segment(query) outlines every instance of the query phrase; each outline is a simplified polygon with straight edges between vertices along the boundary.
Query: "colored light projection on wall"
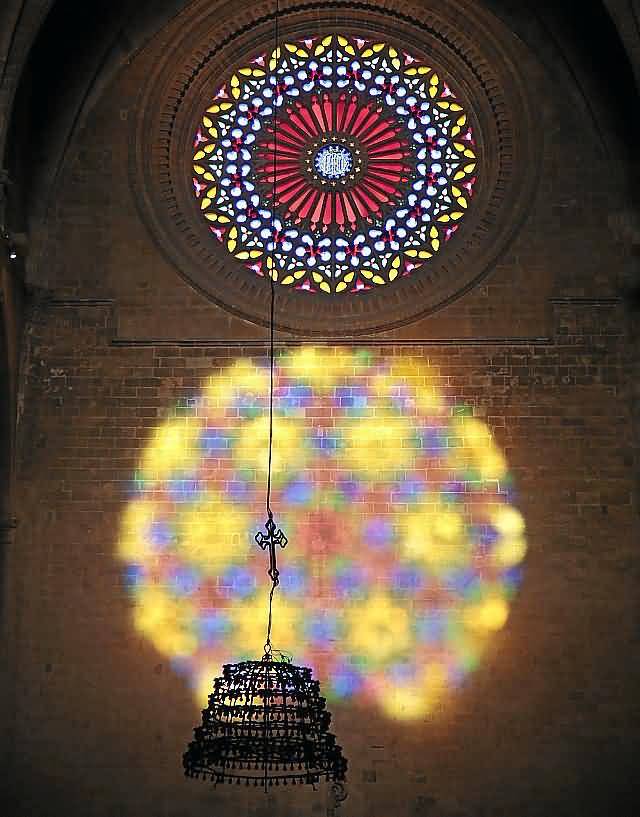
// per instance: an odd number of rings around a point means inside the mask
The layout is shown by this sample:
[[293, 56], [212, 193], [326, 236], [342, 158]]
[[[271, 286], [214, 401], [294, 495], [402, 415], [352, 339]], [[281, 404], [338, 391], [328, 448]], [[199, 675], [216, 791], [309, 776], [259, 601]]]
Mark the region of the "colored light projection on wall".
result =
[[[278, 357], [275, 368], [274, 487], [272, 506], [290, 544], [281, 554], [281, 585], [275, 599], [273, 646], [293, 652], [296, 662], [313, 666], [329, 698], [376, 705], [389, 716], [409, 720], [430, 714], [448, 690], [457, 687], [478, 664], [492, 636], [505, 625], [526, 550], [523, 518], [513, 505], [507, 465], [486, 424], [469, 407], [444, 398], [439, 371], [421, 359], [347, 350], [305, 347]], [[141, 458], [131, 499], [124, 514], [118, 551], [132, 596], [135, 626], [187, 678], [201, 704], [223, 662], [261, 656], [265, 635], [268, 582], [266, 557], [252, 539], [263, 525], [267, 459], [269, 370], [264, 363], [240, 358], [205, 381], [200, 394], [177, 405], [171, 417], [157, 428]]]

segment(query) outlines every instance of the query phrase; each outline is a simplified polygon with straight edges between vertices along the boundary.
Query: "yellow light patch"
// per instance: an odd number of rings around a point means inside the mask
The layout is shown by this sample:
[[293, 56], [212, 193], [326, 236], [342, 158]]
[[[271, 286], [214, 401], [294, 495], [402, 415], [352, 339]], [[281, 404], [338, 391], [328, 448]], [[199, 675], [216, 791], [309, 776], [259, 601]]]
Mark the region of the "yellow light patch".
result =
[[500, 480], [507, 474], [506, 459], [495, 444], [490, 430], [485, 423], [475, 417], [459, 417], [452, 423], [452, 427], [456, 434], [458, 445], [450, 449], [450, 456], [454, 467], [462, 469], [471, 468], [483, 480]]
[[134, 619], [136, 627], [149, 637], [158, 651], [179, 657], [191, 655], [197, 648], [198, 642], [193, 630], [194, 610], [192, 604], [184, 600], [172, 600], [161, 588], [145, 587], [140, 591], [134, 611]]
[[362, 656], [374, 664], [388, 661], [394, 656], [400, 656], [408, 650], [411, 644], [411, 635], [409, 614], [404, 607], [396, 604], [385, 594], [381, 592], [372, 596], [365, 602], [355, 605], [348, 611], [346, 619], [346, 638], [350, 649], [354, 654]]
[[438, 575], [458, 567], [463, 567], [468, 561], [472, 549], [467, 535], [464, 517], [456, 510], [447, 507], [438, 502], [423, 502], [419, 511], [407, 515], [405, 524], [406, 530], [403, 547], [404, 557], [426, 564], [434, 574]]
[[330, 388], [341, 378], [353, 371], [353, 362], [352, 355], [341, 350], [329, 350], [309, 346], [305, 346], [296, 351], [281, 362], [288, 376], [306, 381], [322, 389]]
[[[238, 435], [238, 440], [234, 453], [234, 457], [238, 467], [254, 471], [260, 480], [267, 471], [268, 460], [269, 422], [268, 417], [260, 417], [244, 423]], [[303, 441], [300, 421], [295, 418], [279, 418], [273, 429], [272, 473], [277, 476], [302, 465], [306, 456]]]
[[513, 538], [521, 536], [524, 533], [525, 525], [523, 517], [517, 509], [510, 506], [500, 506], [495, 509], [492, 514], [492, 524], [504, 538]]
[[415, 682], [396, 686], [388, 685], [383, 698], [383, 708], [386, 714], [395, 720], [410, 721], [421, 718], [433, 713], [441, 702], [447, 690], [448, 680], [446, 668], [440, 663], [429, 663], [419, 678]]
[[[241, 645], [246, 655], [255, 656], [262, 656], [268, 619], [264, 599], [262, 596], [246, 604], [237, 603], [230, 611], [230, 618], [233, 629], [233, 638]], [[273, 644], [292, 644], [300, 637], [299, 628], [302, 623], [300, 619], [300, 611], [284, 599], [281, 594], [275, 594], [273, 601], [273, 626], [271, 639]]]
[[150, 481], [166, 480], [173, 471], [190, 471], [196, 466], [201, 454], [198, 443], [202, 425], [198, 417], [186, 417], [173, 419], [158, 427], [154, 433], [143, 458], [141, 470], [143, 478]]
[[156, 503], [148, 501], [135, 501], [130, 503], [125, 512], [122, 523], [122, 531], [118, 549], [119, 556], [123, 559], [136, 563], [145, 559], [150, 554], [150, 547], [148, 533], [150, 527], [156, 518], [160, 518], [161, 513]]
[[403, 470], [410, 467], [415, 453], [410, 446], [412, 439], [412, 432], [410, 424], [405, 418], [386, 415], [382, 413], [360, 419], [346, 428], [344, 436], [345, 441], [344, 456], [346, 463], [356, 471], [371, 476], [377, 475], [382, 472]]
[[523, 538], [517, 537], [515, 538], [506, 538], [499, 542], [496, 547], [493, 556], [496, 564], [502, 568], [507, 569], [520, 563], [525, 558], [527, 550], [526, 542]]
[[481, 634], [498, 631], [504, 627], [508, 618], [509, 610], [507, 602], [503, 598], [493, 597], [474, 605], [470, 605], [465, 611], [463, 618], [465, 625], [472, 630]]
[[207, 492], [198, 502], [188, 505], [186, 511], [176, 513], [177, 544], [176, 552], [186, 561], [196, 566], [207, 575], [217, 575], [231, 564], [241, 564], [246, 561], [250, 551], [251, 541], [249, 534], [249, 516], [228, 502], [223, 502], [220, 496], [212, 492]]

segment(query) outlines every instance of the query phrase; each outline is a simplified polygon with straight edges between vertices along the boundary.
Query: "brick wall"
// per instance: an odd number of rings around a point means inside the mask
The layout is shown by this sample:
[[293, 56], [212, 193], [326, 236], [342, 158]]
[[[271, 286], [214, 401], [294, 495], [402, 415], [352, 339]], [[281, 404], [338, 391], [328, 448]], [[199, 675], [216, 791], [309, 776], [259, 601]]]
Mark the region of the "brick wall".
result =
[[[410, 722], [391, 719], [359, 700], [333, 702], [334, 726], [350, 762], [348, 798], [337, 813], [356, 817], [392, 815], [586, 815], [617, 810], [632, 787], [632, 751], [637, 734], [637, 659], [633, 654], [638, 528], [632, 493], [634, 470], [628, 375], [631, 354], [617, 284], [626, 259], [605, 228], [608, 213], [620, 209], [626, 193], [614, 164], [603, 153], [591, 125], [531, 58], [532, 94], [539, 96], [546, 159], [527, 223], [502, 261], [480, 286], [429, 319], [373, 340], [367, 345], [382, 363], [409, 356], [428, 360], [450, 405], [464, 405], [491, 430], [513, 476], [529, 544], [521, 587], [505, 627], [495, 632], [476, 671], [435, 710]], [[9, 657], [12, 670], [8, 814], [41, 817], [64, 815], [177, 817], [215, 813], [300, 815], [332, 813], [328, 792], [263, 795], [223, 788], [215, 791], [182, 778], [180, 756], [199, 717], [192, 690], [163, 651], [134, 626], [135, 600], [117, 552], [134, 474], [157, 428], [192, 400], [208, 376], [222, 375], [234, 359], [264, 356], [265, 332], [223, 312], [192, 291], [158, 253], [137, 215], [128, 174], [129, 123], [152, 50], [139, 56], [106, 94], [81, 136], [49, 221], [40, 279], [48, 291], [36, 297], [28, 330], [18, 447], [19, 527], [7, 557]]]
[[[382, 357], [425, 356], [440, 369], [446, 394], [460, 398], [488, 423], [511, 466], [530, 543], [523, 584], [507, 627], [495, 636], [480, 667], [466, 687], [450, 695], [442, 711], [408, 724], [389, 721], [373, 707], [363, 720], [362, 711], [341, 701], [333, 705], [335, 724], [351, 763], [349, 813], [420, 813], [420, 797], [461, 801], [471, 812], [541, 814], [548, 808], [567, 814], [582, 799], [594, 763], [613, 793], [624, 787], [618, 776], [629, 765], [626, 721], [635, 686], [625, 654], [632, 637], [635, 559], [630, 476], [631, 464], [627, 403], [620, 396], [624, 344], [618, 304], [555, 303], [555, 338], [545, 344], [401, 347], [381, 350]], [[189, 684], [133, 625], [133, 604], [116, 550], [133, 474], [154, 429], [200, 386], [204, 376], [224, 371], [226, 362], [250, 350], [172, 347], [112, 347], [109, 309], [102, 306], [49, 305], [34, 328], [28, 391], [33, 409], [23, 417], [21, 453], [22, 520], [11, 565], [14, 587], [13, 659], [18, 669], [14, 726], [16, 813], [49, 814], [87, 810], [94, 814], [141, 814], [151, 799], [158, 814], [197, 813], [237, 802], [223, 790], [210, 795], [181, 777], [178, 759], [198, 715]], [[317, 800], [278, 801], [279, 813], [311, 813]], [[250, 815], [257, 801], [249, 798], [243, 806]]]

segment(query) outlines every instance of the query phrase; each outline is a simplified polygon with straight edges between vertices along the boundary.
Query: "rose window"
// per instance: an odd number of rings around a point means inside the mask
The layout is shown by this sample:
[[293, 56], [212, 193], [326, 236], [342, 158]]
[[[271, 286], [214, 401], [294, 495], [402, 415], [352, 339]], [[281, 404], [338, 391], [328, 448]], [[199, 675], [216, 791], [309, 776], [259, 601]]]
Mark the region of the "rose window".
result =
[[341, 293], [369, 291], [407, 276], [415, 276], [462, 230], [479, 173], [473, 121], [447, 77], [418, 58], [387, 43], [335, 35], [287, 43], [273, 52], [256, 54], [215, 91], [194, 134], [193, 187], [196, 202], [215, 242], [220, 242], [229, 254], [246, 266], [248, 275], [267, 276], [286, 287], [308, 292]]

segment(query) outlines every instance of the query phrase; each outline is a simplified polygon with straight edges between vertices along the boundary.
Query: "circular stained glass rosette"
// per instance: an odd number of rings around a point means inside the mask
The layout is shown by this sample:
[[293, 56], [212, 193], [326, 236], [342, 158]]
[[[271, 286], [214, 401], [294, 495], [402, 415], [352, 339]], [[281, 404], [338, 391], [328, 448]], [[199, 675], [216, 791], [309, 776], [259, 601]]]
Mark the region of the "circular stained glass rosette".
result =
[[214, 239], [252, 272], [299, 290], [328, 293], [357, 292], [384, 285], [411, 274], [440, 251], [459, 229], [472, 200], [478, 172], [474, 130], [470, 118], [446, 77], [419, 59], [390, 44], [333, 34], [325, 37], [285, 43], [280, 49], [260, 54], [239, 69], [215, 92], [194, 136], [193, 187], [197, 203]]
[[[523, 518], [513, 503], [513, 490], [505, 459], [486, 424], [467, 406], [444, 398], [440, 372], [416, 357], [392, 358], [366, 352], [306, 348], [280, 356], [275, 367], [273, 480], [272, 507], [290, 542], [280, 554], [281, 583], [274, 601], [274, 647], [291, 651], [297, 663], [312, 666], [327, 697], [376, 706], [391, 717], [410, 719], [426, 716], [477, 667], [493, 636], [506, 624], [526, 549]], [[123, 520], [118, 551], [132, 595], [135, 625], [193, 686], [201, 705], [221, 664], [260, 657], [265, 637], [268, 581], [266, 557], [254, 542], [254, 533], [263, 528], [268, 436], [268, 365], [243, 359], [209, 377], [200, 393], [182, 402], [153, 434], [143, 454]]]

